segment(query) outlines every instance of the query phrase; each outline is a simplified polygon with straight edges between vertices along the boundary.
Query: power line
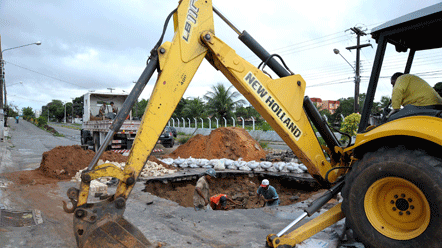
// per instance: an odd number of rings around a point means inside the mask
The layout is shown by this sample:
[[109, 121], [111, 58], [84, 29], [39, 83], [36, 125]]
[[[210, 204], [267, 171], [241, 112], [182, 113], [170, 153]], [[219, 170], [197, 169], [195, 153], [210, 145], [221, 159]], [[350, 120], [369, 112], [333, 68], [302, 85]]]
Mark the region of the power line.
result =
[[7, 62], [7, 63], [23, 69], [30, 71], [43, 76], [56, 80], [72, 85], [86, 89], [89, 89], [85, 87], [74, 83], [69, 82], [65, 80], [61, 79], [51, 76], [45, 74], [22, 66], [9, 62]]

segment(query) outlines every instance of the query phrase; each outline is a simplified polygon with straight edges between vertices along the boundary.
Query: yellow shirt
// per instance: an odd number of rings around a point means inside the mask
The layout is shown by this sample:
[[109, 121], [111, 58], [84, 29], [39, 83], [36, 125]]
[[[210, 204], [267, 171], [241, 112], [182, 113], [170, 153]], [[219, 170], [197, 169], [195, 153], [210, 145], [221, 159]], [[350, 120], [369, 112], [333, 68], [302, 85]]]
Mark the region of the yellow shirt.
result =
[[429, 84], [419, 77], [411, 74], [407, 74], [399, 77], [396, 82], [393, 88], [392, 99], [392, 105], [393, 109], [400, 109], [401, 105], [404, 106], [410, 104], [415, 106], [442, 105], [442, 99], [439, 95]]

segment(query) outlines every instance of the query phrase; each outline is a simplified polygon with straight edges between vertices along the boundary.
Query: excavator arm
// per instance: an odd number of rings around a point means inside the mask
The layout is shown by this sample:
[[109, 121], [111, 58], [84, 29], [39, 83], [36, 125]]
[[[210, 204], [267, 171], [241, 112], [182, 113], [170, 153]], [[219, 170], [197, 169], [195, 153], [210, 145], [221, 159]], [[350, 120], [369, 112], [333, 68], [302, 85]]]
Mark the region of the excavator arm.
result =
[[[216, 69], [221, 71], [236, 88], [255, 108], [275, 130], [307, 167], [310, 174], [317, 178], [335, 182], [342, 171], [331, 169], [340, 163], [335, 160], [328, 161], [317, 139], [303, 106], [306, 83], [300, 75], [288, 75], [274, 80], [257, 68], [236, 54], [236, 52], [215, 35], [213, 17], [213, 8], [211, 0], [204, 1], [196, 0], [182, 0], [174, 13], [174, 37], [171, 42], [167, 41], [154, 48], [151, 59], [116, 119], [101, 149], [105, 147], [115, 131], [119, 129], [119, 122], [131, 108], [155, 69], [160, 72], [131, 150], [124, 170], [119, 169], [111, 164], [95, 165], [104, 149], [98, 151], [87, 170], [83, 173], [80, 190], [70, 189], [68, 195], [74, 207], [70, 210], [64, 205], [65, 211], [74, 213], [74, 232], [79, 247], [103, 247], [103, 243], [111, 247], [117, 244], [129, 247], [149, 246], [149, 242], [136, 227], [124, 220], [123, 215], [127, 200], [143, 168], [161, 133], [186, 90], [203, 59], [206, 58]], [[99, 203], [88, 203], [89, 187], [91, 180], [105, 176], [110, 176], [120, 179], [115, 195]], [[334, 151], [335, 147], [329, 149]]]

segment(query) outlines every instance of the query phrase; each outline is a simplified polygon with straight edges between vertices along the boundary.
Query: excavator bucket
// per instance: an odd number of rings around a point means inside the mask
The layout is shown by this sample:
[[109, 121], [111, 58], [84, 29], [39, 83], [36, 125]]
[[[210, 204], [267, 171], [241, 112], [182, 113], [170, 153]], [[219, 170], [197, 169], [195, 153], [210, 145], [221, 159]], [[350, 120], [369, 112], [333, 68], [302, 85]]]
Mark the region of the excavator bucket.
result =
[[127, 247], [135, 247], [139, 248], [146, 247], [152, 247], [151, 243], [146, 239], [140, 230], [129, 222], [122, 216], [125, 208], [125, 202], [119, 201], [120, 199], [110, 201], [106, 201], [94, 204], [88, 204], [88, 206], [77, 208], [74, 213], [74, 231], [78, 247], [82, 248], [95, 247], [116, 247], [120, 248]]
[[102, 245], [106, 244], [106, 247], [135, 247], [139, 248], [146, 247], [151, 247], [151, 244], [138, 229], [125, 219], [122, 217], [117, 220], [113, 221], [113, 220], [106, 221], [106, 219], [104, 224], [96, 228], [82, 241], [83, 245], [80, 247], [86, 248], [91, 247], [105, 247]]

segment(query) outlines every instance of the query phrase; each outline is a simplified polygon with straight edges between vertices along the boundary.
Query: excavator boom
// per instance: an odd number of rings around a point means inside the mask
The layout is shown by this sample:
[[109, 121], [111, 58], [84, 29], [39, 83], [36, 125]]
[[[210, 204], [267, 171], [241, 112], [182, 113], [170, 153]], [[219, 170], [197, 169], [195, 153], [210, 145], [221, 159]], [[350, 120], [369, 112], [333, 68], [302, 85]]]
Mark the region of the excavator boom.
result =
[[[166, 25], [173, 14], [174, 34], [173, 40], [162, 43], [164, 32], [159, 41], [152, 51], [146, 68], [118, 114], [107, 135], [103, 144], [91, 162], [87, 170], [83, 172], [80, 190], [72, 188], [68, 191], [68, 196], [73, 206], [70, 210], [64, 205], [65, 212], [74, 213], [74, 232], [79, 247], [145, 247], [151, 245], [137, 228], [133, 226], [123, 218], [126, 202], [141, 172], [159, 137], [189, 85], [198, 68], [204, 59], [221, 72], [264, 118], [287, 144], [308, 169], [309, 173], [319, 181], [335, 185], [322, 197], [307, 210], [304, 216], [310, 216], [344, 187], [342, 177], [357, 159], [353, 156], [353, 152], [362, 142], [346, 149], [342, 148], [309, 99], [305, 94], [306, 83], [300, 75], [292, 73], [282, 61], [283, 66], [275, 60], [276, 55], [271, 55], [245, 31], [241, 32], [217, 10], [213, 8], [211, 0], [181, 0], [178, 6], [166, 20]], [[111, 164], [95, 165], [115, 132], [119, 130], [122, 123], [156, 69], [159, 77], [156, 82], [138, 132], [123, 171]], [[310, 224], [287, 235], [283, 235], [289, 228], [275, 235], [268, 235], [268, 244], [275, 247], [285, 245], [293, 246], [344, 217], [340, 203]], [[239, 39], [263, 60], [263, 65], [271, 68], [279, 78], [273, 79], [265, 72], [251, 64], [241, 57], [215, 34], [213, 15], [214, 11], [239, 35]], [[99, 203], [88, 203], [90, 181], [105, 176], [115, 177], [120, 180], [115, 195]], [[317, 138], [311, 123], [312, 121], [328, 146], [321, 146]], [[377, 139], [379, 135], [366, 134], [367, 142]], [[388, 178], [392, 185], [400, 180]], [[415, 193], [417, 197], [424, 198], [424, 194]], [[388, 125], [385, 137], [392, 126]], [[379, 191], [385, 190], [382, 186], [378, 186]], [[377, 204], [373, 204], [372, 208], [376, 210]], [[394, 126], [397, 130], [401, 131], [400, 127]]]

